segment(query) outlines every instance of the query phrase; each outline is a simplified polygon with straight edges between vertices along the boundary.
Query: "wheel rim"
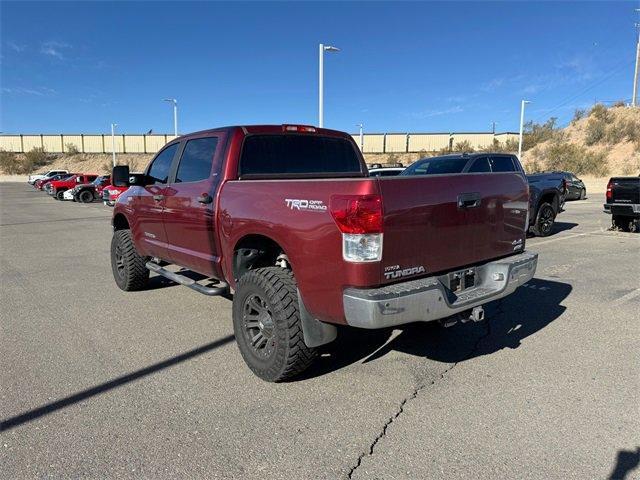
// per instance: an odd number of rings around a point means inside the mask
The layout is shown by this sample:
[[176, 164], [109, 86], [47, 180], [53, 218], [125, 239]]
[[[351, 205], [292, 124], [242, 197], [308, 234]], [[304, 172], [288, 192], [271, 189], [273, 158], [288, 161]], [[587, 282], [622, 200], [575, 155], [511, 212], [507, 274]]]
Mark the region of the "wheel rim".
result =
[[83, 203], [88, 203], [89, 201], [89, 192], [83, 192], [81, 199]]
[[553, 210], [547, 207], [542, 210], [541, 215], [541, 230], [545, 233], [550, 232], [553, 225]]
[[267, 358], [271, 356], [275, 349], [275, 325], [270, 310], [266, 301], [259, 294], [252, 294], [247, 297], [243, 306], [243, 319], [245, 339], [256, 355], [263, 358]]
[[120, 278], [124, 278], [125, 270], [125, 265], [124, 258], [121, 246], [118, 243], [115, 248], [114, 256], [115, 260], [116, 270]]

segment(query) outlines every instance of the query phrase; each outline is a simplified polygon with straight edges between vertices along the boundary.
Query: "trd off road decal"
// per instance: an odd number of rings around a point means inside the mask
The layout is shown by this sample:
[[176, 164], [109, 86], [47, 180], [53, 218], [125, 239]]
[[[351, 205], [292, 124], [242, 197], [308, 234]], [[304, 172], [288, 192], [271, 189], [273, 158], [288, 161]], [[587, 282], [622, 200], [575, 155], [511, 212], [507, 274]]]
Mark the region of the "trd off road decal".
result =
[[327, 212], [327, 207], [322, 200], [295, 199], [289, 199], [285, 199], [286, 206], [292, 210], [306, 211]]

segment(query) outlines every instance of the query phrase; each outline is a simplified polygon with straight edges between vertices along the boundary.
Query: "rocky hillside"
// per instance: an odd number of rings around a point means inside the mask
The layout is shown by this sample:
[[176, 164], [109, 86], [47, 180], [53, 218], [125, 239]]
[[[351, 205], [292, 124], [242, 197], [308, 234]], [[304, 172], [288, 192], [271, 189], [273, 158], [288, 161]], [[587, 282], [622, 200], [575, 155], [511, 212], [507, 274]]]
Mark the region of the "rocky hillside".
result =
[[607, 108], [602, 105], [596, 105], [588, 112], [578, 110], [572, 122], [564, 129], [549, 128], [549, 121], [546, 125], [529, 126], [529, 136], [525, 138], [526, 149], [523, 153], [522, 160], [527, 170], [534, 171], [558, 169], [572, 171], [579, 174], [587, 174], [603, 176], [612, 175], [638, 175], [640, 171], [640, 108], [632, 108], [621, 106]]

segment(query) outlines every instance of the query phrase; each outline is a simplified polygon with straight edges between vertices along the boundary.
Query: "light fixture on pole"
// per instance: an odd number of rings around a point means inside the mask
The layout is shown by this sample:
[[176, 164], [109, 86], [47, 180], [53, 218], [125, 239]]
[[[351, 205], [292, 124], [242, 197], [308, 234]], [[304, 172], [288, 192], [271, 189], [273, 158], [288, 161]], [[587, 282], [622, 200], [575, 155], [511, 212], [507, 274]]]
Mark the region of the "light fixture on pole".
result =
[[336, 47], [320, 43], [319, 46], [319, 120], [318, 125], [321, 129], [323, 126], [324, 114], [323, 110], [324, 82], [324, 52], [336, 52], [341, 51]]
[[163, 100], [165, 101], [173, 104], [173, 109], [174, 129], [174, 136], [178, 137], [178, 133], [177, 112], [177, 100], [174, 98], [168, 98]]
[[520, 126], [519, 135], [518, 158], [520, 160], [521, 160], [523, 140], [524, 117], [524, 115], [525, 105], [531, 103], [531, 102], [526, 100], [522, 100], [521, 103]]
[[356, 124], [357, 127], [359, 127], [359, 134], [360, 148], [362, 152], [363, 150], [363, 123]]
[[115, 139], [115, 127], [118, 125], [112, 122], [111, 127], [112, 147], [112, 159], [113, 167], [117, 166], [116, 165], [116, 160]]

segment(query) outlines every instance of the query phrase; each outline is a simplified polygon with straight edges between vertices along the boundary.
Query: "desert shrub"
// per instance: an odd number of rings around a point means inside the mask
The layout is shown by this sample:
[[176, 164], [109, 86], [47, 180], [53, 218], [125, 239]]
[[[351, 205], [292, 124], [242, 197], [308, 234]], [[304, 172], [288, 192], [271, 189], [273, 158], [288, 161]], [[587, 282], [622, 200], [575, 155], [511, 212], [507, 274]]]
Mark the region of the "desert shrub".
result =
[[65, 144], [66, 153], [71, 156], [76, 155], [80, 152], [78, 148], [75, 144], [71, 143], [66, 143], [68, 144]]
[[574, 124], [578, 121], [586, 117], [587, 113], [585, 109], [581, 109], [579, 108], [575, 110], [571, 123]]
[[528, 150], [543, 142], [550, 140], [558, 139], [560, 134], [559, 129], [557, 126], [557, 117], [552, 117], [543, 124], [539, 124], [532, 121], [527, 122], [524, 126], [523, 139], [523, 150]]
[[587, 124], [585, 132], [585, 143], [588, 145], [593, 145], [599, 143], [605, 139], [606, 131], [606, 121], [596, 116], [597, 117], [590, 118]]
[[488, 145], [487, 146], [480, 149], [480, 151], [489, 152], [503, 152], [504, 150], [504, 146], [498, 139], [494, 138], [492, 142]]
[[632, 142], [640, 142], [640, 123], [634, 120], [627, 120], [619, 122], [620, 127], [623, 132], [625, 139]]
[[3, 150], [0, 150], [0, 170], [7, 174], [16, 174], [21, 172], [22, 166], [17, 157], [16, 153]]
[[454, 152], [474, 152], [474, 148], [473, 148], [468, 140], [463, 140], [465, 141], [455, 143], [453, 149]]
[[598, 103], [592, 107], [589, 116], [604, 121], [608, 121], [610, 118], [610, 113], [605, 105]]
[[512, 139], [507, 139], [505, 142], [505, 147], [504, 147], [506, 152], [517, 152], [519, 143], [520, 142], [516, 139], [510, 138]]
[[414, 161], [419, 160], [422, 158], [424, 158], [430, 156], [428, 152], [424, 149], [422, 149], [415, 155], [417, 155]]
[[575, 144], [560, 142], [555, 142], [548, 146], [542, 153], [546, 169], [551, 170], [556, 170], [571, 171], [577, 174], [591, 174], [597, 176], [605, 176], [609, 172], [606, 152], [590, 152], [585, 147]]
[[620, 121], [609, 125], [606, 129], [603, 140], [609, 144], [616, 144], [621, 142], [626, 139], [626, 122]]
[[396, 163], [398, 162], [398, 158], [396, 154], [394, 153], [393, 153], [388, 154], [388, 155], [386, 163], [389, 164]]
[[24, 158], [22, 164], [22, 168], [20, 173], [31, 173], [36, 169], [45, 165], [49, 162], [49, 157], [46, 151], [43, 147], [35, 147], [28, 152], [24, 154]]

